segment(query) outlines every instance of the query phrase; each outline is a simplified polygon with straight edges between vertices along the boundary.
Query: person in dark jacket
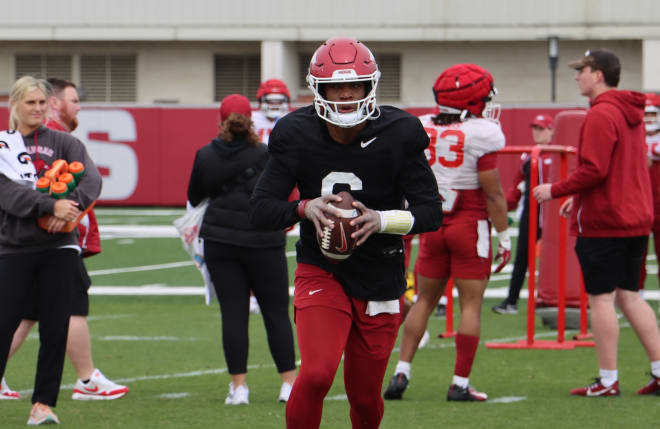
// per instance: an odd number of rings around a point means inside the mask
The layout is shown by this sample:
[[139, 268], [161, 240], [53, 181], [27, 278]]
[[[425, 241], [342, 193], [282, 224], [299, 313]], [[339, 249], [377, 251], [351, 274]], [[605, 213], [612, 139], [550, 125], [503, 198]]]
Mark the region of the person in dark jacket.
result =
[[268, 159], [267, 146], [259, 142], [252, 126], [250, 103], [246, 97], [233, 93], [222, 100], [220, 111], [220, 134], [196, 153], [188, 189], [188, 200], [195, 207], [204, 199], [210, 198], [199, 236], [204, 239], [204, 253], [207, 266], [218, 297], [221, 312], [223, 349], [231, 379], [225, 405], [249, 404], [249, 392], [246, 382], [248, 347], [248, 326], [250, 290], [254, 292], [262, 312], [271, 353], [283, 381], [279, 397], [280, 402], [287, 402], [296, 375], [294, 346], [292, 328], [288, 313], [289, 301], [287, 263], [285, 253], [285, 234], [283, 230], [263, 232], [254, 230], [248, 219], [250, 195]]
[[571, 395], [592, 397], [620, 395], [617, 366], [619, 326], [615, 310], [615, 302], [627, 318], [643, 345], [651, 364], [651, 379], [647, 385], [638, 390], [637, 394], [660, 394], [660, 334], [654, 312], [638, 293], [640, 268], [653, 221], [652, 193], [648, 170], [643, 121], [644, 95], [637, 92], [616, 90], [619, 80], [621, 67], [618, 57], [609, 50], [588, 51], [582, 59], [568, 65], [577, 70], [576, 79], [581, 94], [589, 98], [591, 106], [581, 128], [577, 151], [578, 166], [567, 179], [551, 184], [542, 184], [533, 189], [534, 197], [541, 203], [551, 199], [571, 195], [560, 207], [560, 215], [572, 217], [572, 231], [577, 237], [575, 248], [583, 274], [591, 312], [591, 323], [594, 336], [600, 375], [593, 384], [571, 390]]
[[[0, 277], [0, 378], [4, 375], [11, 340], [28, 304], [35, 301], [39, 308], [39, 325], [40, 345], [31, 411], [28, 426], [60, 422], [50, 408], [56, 405], [62, 375], [74, 284], [80, 275], [80, 249], [75, 231], [65, 232], [66, 223], [74, 220], [99, 196], [101, 189], [101, 176], [82, 143], [69, 134], [51, 130], [43, 126], [47, 110], [47, 90], [45, 82], [26, 75], [15, 82], [10, 93], [10, 130], [0, 134]], [[61, 200], [50, 195], [36, 190], [36, 178], [50, 168], [58, 158], [68, 162], [83, 162], [86, 171], [73, 191]], [[37, 218], [50, 214], [46, 229], [39, 228]]]
[[[522, 153], [521, 158], [521, 164], [516, 176], [512, 187], [507, 193], [507, 210], [512, 211], [517, 209], [522, 198], [521, 211], [519, 222], [519, 233], [516, 248], [516, 255], [508, 291], [508, 296], [500, 303], [492, 307], [493, 312], [500, 314], [513, 315], [518, 314], [517, 302], [524, 283], [528, 268], [529, 226], [529, 206], [531, 157], [528, 153]], [[553, 120], [551, 116], [544, 114], [538, 114], [530, 124], [534, 144], [550, 144], [553, 136]], [[539, 183], [544, 183], [552, 158], [548, 155], [542, 155], [539, 164]], [[542, 235], [540, 209], [537, 213], [537, 244]]]

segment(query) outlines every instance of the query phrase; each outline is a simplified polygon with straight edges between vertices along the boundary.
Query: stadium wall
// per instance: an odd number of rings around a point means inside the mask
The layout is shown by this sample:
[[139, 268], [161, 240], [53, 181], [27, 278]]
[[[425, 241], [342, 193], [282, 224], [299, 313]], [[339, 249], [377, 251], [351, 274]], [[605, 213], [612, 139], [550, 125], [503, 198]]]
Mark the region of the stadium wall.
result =
[[[104, 182], [99, 205], [146, 206], [185, 206], [188, 181], [196, 151], [217, 135], [218, 110], [214, 107], [144, 107], [113, 105], [109, 106], [85, 105], [79, 114], [80, 126], [74, 133], [85, 145], [101, 172]], [[555, 114], [562, 110], [575, 108], [576, 106], [554, 106], [514, 107], [503, 108], [500, 120], [508, 145], [528, 145], [532, 143], [529, 125], [534, 116], [540, 113]], [[510, 155], [501, 155], [497, 161], [504, 190], [510, 186], [519, 165], [519, 157]], [[7, 126], [8, 114], [7, 107], [3, 105], [0, 109], [0, 122], [2, 129]], [[416, 116], [426, 113], [431, 109], [422, 106], [405, 108]]]
[[[307, 64], [300, 64], [301, 58], [309, 58], [321, 42], [189, 41], [185, 42], [141, 41], [98, 42], [58, 41], [36, 42], [24, 41], [4, 42], [0, 40], [0, 94], [7, 93], [16, 76], [15, 55], [72, 55], [71, 80], [80, 84], [80, 58], [84, 55], [106, 55], [129, 54], [136, 56], [135, 102], [143, 104], [163, 103], [186, 104], [209, 104], [215, 102], [214, 55], [261, 55], [261, 80], [277, 77], [284, 79], [291, 91], [293, 99], [303, 102], [312, 95], [306, 87], [301, 71], [306, 69]], [[503, 104], [550, 103], [550, 75], [546, 40], [510, 41], [409, 41], [391, 42], [366, 40], [378, 60], [379, 55], [400, 55], [399, 98], [382, 101], [406, 105], [433, 105], [431, 87], [437, 76], [442, 70], [456, 63], [473, 62], [485, 67], [493, 74], [499, 93], [497, 100]], [[577, 91], [574, 80], [574, 71], [567, 67], [568, 62], [581, 58], [587, 48], [606, 47], [618, 53], [623, 64], [621, 88], [641, 89], [643, 85], [642, 64], [642, 42], [638, 40], [562, 40], [559, 44], [559, 63], [556, 80], [556, 102], [576, 104], [585, 102]], [[653, 82], [647, 78], [645, 82], [650, 86]], [[644, 76], [653, 75], [649, 70]]]

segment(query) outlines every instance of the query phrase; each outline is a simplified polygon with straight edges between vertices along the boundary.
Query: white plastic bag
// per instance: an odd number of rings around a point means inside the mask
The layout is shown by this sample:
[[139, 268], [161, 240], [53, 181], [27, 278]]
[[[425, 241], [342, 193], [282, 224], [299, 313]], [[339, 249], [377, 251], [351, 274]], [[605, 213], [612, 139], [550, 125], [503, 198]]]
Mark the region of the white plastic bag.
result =
[[215, 290], [205, 263], [203, 240], [199, 236], [205, 212], [209, 203], [209, 199], [207, 198], [195, 207], [188, 205], [185, 215], [179, 218], [175, 219], [173, 223], [180, 236], [184, 250], [190, 255], [195, 265], [200, 271], [204, 280], [205, 286], [205, 301], [208, 306], [212, 298], [215, 297]]
[[195, 207], [189, 208], [183, 216], [174, 220], [173, 223], [179, 234], [185, 251], [190, 255], [193, 260], [198, 252], [196, 248], [200, 230], [201, 230], [203, 218], [209, 202], [208, 197]]

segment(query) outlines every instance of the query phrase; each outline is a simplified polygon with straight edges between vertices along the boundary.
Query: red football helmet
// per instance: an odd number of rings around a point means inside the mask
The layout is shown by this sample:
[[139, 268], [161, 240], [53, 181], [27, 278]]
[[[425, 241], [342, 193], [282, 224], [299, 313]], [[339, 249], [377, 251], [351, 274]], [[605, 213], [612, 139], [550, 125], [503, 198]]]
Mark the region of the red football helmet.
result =
[[276, 120], [288, 113], [289, 109], [290, 93], [285, 83], [278, 79], [270, 79], [261, 83], [256, 94], [259, 104], [260, 109], [264, 114], [267, 117], [272, 120]]
[[[352, 127], [365, 121], [370, 118], [375, 118], [380, 114], [376, 102], [376, 91], [380, 73], [372, 53], [364, 44], [352, 38], [339, 37], [330, 39], [318, 48], [312, 57], [307, 78], [308, 84], [314, 94], [314, 104], [317, 114], [323, 119], [335, 125], [342, 127]], [[356, 101], [344, 102], [332, 102], [325, 99], [322, 84], [332, 83], [354, 82], [367, 82], [366, 97], [357, 101], [357, 109], [349, 113], [338, 113], [338, 106], [345, 104], [356, 104]]]
[[660, 130], [660, 96], [653, 93], [647, 93], [646, 96], [645, 110], [644, 115], [644, 119], [645, 129], [647, 133], [654, 133]]
[[500, 113], [499, 105], [490, 104], [493, 95], [497, 94], [491, 74], [485, 69], [475, 64], [456, 64], [443, 71], [438, 77], [433, 87], [434, 98], [441, 113], [460, 114], [463, 120], [468, 112], [477, 117], [485, 117], [497, 121]]

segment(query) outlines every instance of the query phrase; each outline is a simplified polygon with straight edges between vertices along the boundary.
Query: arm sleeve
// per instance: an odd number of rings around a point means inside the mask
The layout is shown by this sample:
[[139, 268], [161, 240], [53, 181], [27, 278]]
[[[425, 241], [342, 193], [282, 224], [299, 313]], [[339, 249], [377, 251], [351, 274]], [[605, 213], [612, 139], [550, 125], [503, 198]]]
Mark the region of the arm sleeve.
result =
[[47, 194], [43, 194], [27, 186], [16, 183], [2, 174], [0, 174], [0, 208], [4, 211], [16, 217], [23, 218], [33, 217], [36, 218], [45, 214], [52, 214], [54, 210], [54, 205], [56, 200]]
[[204, 195], [201, 177], [201, 168], [199, 163], [200, 151], [197, 151], [194, 161], [188, 186], [187, 192], [187, 196], [188, 200], [192, 206], [197, 206], [203, 199], [205, 195]]
[[400, 183], [403, 188], [404, 195], [409, 205], [408, 209], [414, 215], [414, 222], [409, 234], [414, 234], [438, 229], [442, 223], [442, 205], [437, 183], [434, 175], [430, 168], [424, 152], [429, 143], [429, 138], [421, 123], [417, 121], [417, 128], [414, 134], [414, 141], [408, 144], [409, 150], [402, 166]]
[[79, 203], [79, 209], [84, 210], [94, 201], [99, 197], [102, 185], [102, 178], [95, 164], [89, 155], [84, 145], [78, 139], [74, 139], [67, 151], [65, 158], [69, 162], [78, 161], [83, 163], [85, 169], [85, 173], [75, 189], [66, 197]]
[[300, 220], [295, 211], [300, 200], [288, 201], [289, 196], [296, 183], [295, 175], [296, 167], [296, 160], [293, 155], [296, 149], [289, 149], [285, 147], [285, 138], [274, 129], [269, 138], [269, 147], [270, 157], [261, 176], [256, 185], [250, 200], [249, 219], [255, 229], [264, 230], [282, 230], [294, 224]]
[[511, 188], [509, 190], [506, 195], [507, 203], [507, 210], [511, 211], [516, 209], [522, 196], [522, 193], [518, 186], [525, 180], [521, 165], [518, 169]]
[[558, 182], [552, 185], [551, 192], [553, 198], [574, 194], [594, 187], [603, 181], [607, 177], [610, 165], [611, 158], [617, 139], [617, 133], [613, 122], [602, 113], [597, 111], [592, 111], [585, 120], [581, 134], [582, 138], [580, 150], [580, 165], [563, 181]]

